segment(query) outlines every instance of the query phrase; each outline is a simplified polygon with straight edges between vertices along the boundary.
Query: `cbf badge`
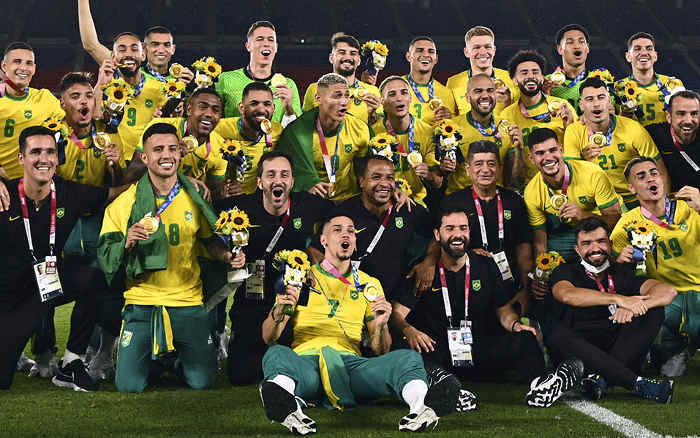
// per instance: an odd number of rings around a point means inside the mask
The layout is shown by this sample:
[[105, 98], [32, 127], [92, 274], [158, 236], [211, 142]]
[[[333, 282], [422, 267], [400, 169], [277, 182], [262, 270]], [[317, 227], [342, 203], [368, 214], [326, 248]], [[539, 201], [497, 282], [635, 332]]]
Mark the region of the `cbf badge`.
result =
[[404, 223], [403, 218], [401, 217], [396, 217], [395, 219], [395, 223], [396, 227], [400, 229], [403, 227]]
[[472, 280], [472, 289], [475, 291], [479, 291], [481, 288], [481, 281], [479, 280]]
[[294, 218], [293, 221], [293, 227], [298, 230], [301, 229], [302, 225], [302, 219], [300, 218]]

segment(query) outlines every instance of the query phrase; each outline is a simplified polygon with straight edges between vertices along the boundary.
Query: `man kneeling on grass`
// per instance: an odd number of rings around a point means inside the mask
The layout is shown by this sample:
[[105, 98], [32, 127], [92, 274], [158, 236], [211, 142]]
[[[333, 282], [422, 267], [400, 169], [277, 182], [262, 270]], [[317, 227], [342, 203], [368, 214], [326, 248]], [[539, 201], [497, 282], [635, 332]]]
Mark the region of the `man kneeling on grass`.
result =
[[[261, 394], [268, 419], [281, 423], [295, 434], [305, 435], [317, 432], [317, 424], [302, 412], [303, 399], [329, 405], [339, 410], [356, 406], [356, 400], [371, 400], [394, 394], [408, 404], [410, 412], [400, 420], [399, 431], [421, 431], [437, 424], [439, 417], [455, 411], [459, 383], [454, 376], [433, 383], [428, 390], [426, 371], [420, 355], [414, 351], [405, 349], [388, 352], [392, 341], [386, 324], [392, 311], [378, 280], [351, 266], [350, 258], [355, 250], [356, 240], [353, 221], [345, 216], [334, 216], [322, 227], [321, 244], [325, 249], [323, 262], [313, 266], [309, 275], [311, 284], [298, 289], [288, 285], [263, 323], [262, 336], [267, 344], [273, 344], [289, 323], [295, 336], [291, 348], [275, 344], [270, 347], [263, 358], [264, 381], [261, 387]], [[378, 357], [366, 358], [360, 357], [360, 344], [362, 331], [365, 326], [368, 330], [372, 349]]]

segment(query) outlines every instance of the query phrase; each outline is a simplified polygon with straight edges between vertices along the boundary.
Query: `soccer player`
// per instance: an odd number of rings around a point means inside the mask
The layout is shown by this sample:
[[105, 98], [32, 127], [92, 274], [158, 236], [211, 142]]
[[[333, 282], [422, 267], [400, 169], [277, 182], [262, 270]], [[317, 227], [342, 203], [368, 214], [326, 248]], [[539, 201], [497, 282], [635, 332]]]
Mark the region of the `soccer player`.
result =
[[275, 74], [273, 64], [278, 48], [275, 28], [273, 24], [268, 21], [257, 21], [251, 25], [248, 31], [245, 46], [250, 55], [250, 62], [244, 68], [222, 73], [216, 85], [217, 90], [224, 100], [224, 117], [241, 117], [239, 103], [242, 98], [242, 91], [248, 83], [255, 81], [261, 81], [274, 88], [273, 93], [274, 97], [275, 109], [272, 120], [279, 122], [285, 126], [301, 114], [301, 104], [298, 91], [295, 83], [290, 77], [284, 77], [284, 83], [271, 84], [271, 80]]
[[495, 80], [499, 80], [504, 84], [495, 90], [497, 102], [494, 111], [497, 116], [506, 107], [519, 98], [519, 89], [513, 82], [508, 71], [493, 67], [493, 61], [496, 51], [494, 32], [490, 28], [483, 26], [474, 26], [465, 33], [465, 46], [464, 51], [465, 57], [469, 60], [470, 68], [449, 78], [446, 84], [447, 88], [452, 90], [458, 108], [457, 114], [462, 115], [467, 113], [472, 108], [466, 93], [469, 80], [475, 75], [484, 74]]
[[588, 31], [582, 25], [576, 24], [568, 24], [559, 29], [555, 37], [555, 45], [557, 53], [561, 56], [562, 64], [554, 71], [564, 73], [565, 77], [564, 83], [557, 87], [551, 80], [551, 73], [546, 79], [546, 88], [551, 87], [550, 95], [567, 100], [573, 109], [578, 109], [579, 93], [579, 88], [581, 84], [588, 76], [589, 72], [586, 68], [586, 61], [590, 49], [589, 44], [590, 40]]
[[227, 181], [227, 190], [230, 184], [232, 189], [227, 191], [227, 196], [234, 196], [242, 193], [251, 194], [257, 190], [258, 163], [262, 155], [275, 149], [283, 129], [280, 123], [271, 121], [271, 131], [267, 134], [262, 131], [261, 124], [262, 119], [271, 120], [274, 112], [275, 108], [273, 93], [267, 85], [261, 82], [255, 81], [245, 86], [239, 106], [241, 117], [222, 118], [214, 131], [226, 139], [236, 141], [242, 148], [245, 154], [246, 164], [244, 179], [242, 184]]
[[[669, 110], [666, 116], [666, 122], [648, 125], [647, 129], [655, 143], [661, 152], [664, 162], [668, 168], [668, 173], [671, 178], [670, 192], [676, 192], [683, 191], [685, 186], [700, 188], [700, 140], [697, 135], [700, 124], [700, 97], [695, 91], [684, 90], [671, 95], [669, 102]], [[681, 193], [681, 196], [688, 195], [688, 193]]]
[[[333, 207], [331, 202], [305, 192], [291, 193], [294, 182], [293, 168], [289, 157], [277, 151], [263, 153], [257, 168], [257, 192], [216, 201], [215, 208], [220, 211], [237, 207], [247, 213], [251, 224], [249, 244], [243, 248], [252, 277], [239, 287], [235, 293], [230, 313], [232, 330], [227, 367], [228, 377], [232, 385], [247, 385], [259, 382], [262, 378], [262, 358], [267, 348], [260, 335], [263, 322], [275, 300], [275, 270], [272, 263], [275, 254], [281, 250], [304, 250], [314, 233], [314, 227]], [[281, 342], [288, 344], [289, 340], [285, 338]]]
[[636, 99], [643, 115], [639, 122], [645, 126], [656, 123], [663, 123], [665, 119], [666, 100], [675, 87], [683, 87], [683, 83], [678, 79], [674, 78], [675, 84], [671, 85], [669, 76], [659, 74], [655, 72], [654, 65], [659, 57], [655, 49], [655, 37], [647, 32], [638, 32], [629, 37], [627, 41], [627, 50], [624, 57], [630, 64], [633, 72], [629, 77], [618, 80], [617, 84], [631, 81], [636, 83], [638, 95]]
[[[356, 71], [361, 61], [359, 40], [352, 36], [341, 33], [333, 36], [331, 43], [333, 47], [328, 59], [333, 67], [333, 72], [345, 77], [348, 83], [352, 98], [351, 104], [348, 108], [348, 113], [371, 125], [376, 119], [376, 111], [380, 103], [380, 93], [376, 86], [357, 80]], [[312, 82], [307, 89], [304, 99], [303, 110], [307, 111], [317, 106], [316, 100], [317, 84]]]
[[[531, 149], [531, 144], [528, 139], [529, 134], [536, 128], [548, 128], [555, 132], [559, 143], [563, 145], [565, 128], [578, 119], [572, 106], [561, 98], [548, 96], [543, 92], [544, 72], [546, 65], [546, 60], [542, 55], [534, 51], [522, 50], [515, 54], [509, 63], [509, 73], [520, 90], [520, 99], [501, 111], [500, 118], [515, 124], [522, 130], [523, 144], [526, 149], [523, 155], [528, 156]], [[526, 160], [527, 170], [524, 183], [531, 180], [537, 172], [537, 168], [531, 160]]]
[[125, 272], [125, 305], [118, 354], [115, 383], [119, 392], [142, 392], [149, 383], [149, 369], [153, 361], [177, 349], [176, 371], [182, 375], [189, 386], [198, 389], [210, 388], [215, 382], [217, 367], [214, 346], [210, 337], [208, 314], [202, 305], [202, 288], [199, 265], [196, 258], [195, 244], [199, 238], [205, 243], [208, 251], [217, 260], [230, 264], [232, 268], [241, 268], [245, 262], [243, 251], [234, 256], [212, 232], [217, 217], [187, 178], [179, 177], [178, 170], [181, 151], [176, 127], [165, 123], [152, 125], [144, 134], [144, 151], [141, 157], [148, 169], [147, 175], [107, 207], [100, 237], [99, 261], [109, 283], [113, 283], [119, 272]]
[[[583, 220], [576, 229], [576, 251], [581, 259], [580, 263], [564, 263], [552, 272], [551, 281], [554, 297], [565, 305], [564, 316], [555, 326], [549, 340], [553, 353], [563, 358], [579, 358], [584, 366], [581, 384], [584, 397], [598, 401], [611, 386], [620, 386], [633, 391], [638, 395], [662, 403], [670, 403], [673, 392], [673, 382], [646, 378], [639, 375], [645, 356], [658, 332], [664, 317], [664, 306], [670, 303], [677, 294], [671, 286], [643, 276], [635, 276], [634, 268], [628, 264], [610, 263], [611, 245], [608, 225], [599, 218], [592, 217]], [[568, 386], [556, 372], [534, 381], [527, 397], [528, 406], [549, 407], [565, 392]]]
[[306, 112], [296, 121], [283, 131], [278, 144], [278, 150], [292, 156], [295, 176], [295, 191], [306, 191], [334, 201], [343, 201], [359, 192], [354, 169], [354, 159], [367, 155], [369, 139], [369, 128], [364, 122], [348, 114], [350, 95], [346, 79], [335, 73], [328, 73], [319, 78], [316, 99], [318, 108]]
[[[379, 280], [351, 266], [350, 258], [355, 248], [355, 228], [352, 220], [344, 216], [333, 216], [322, 227], [321, 243], [324, 247], [324, 260], [311, 268], [312, 288], [287, 286], [263, 324], [262, 337], [270, 345], [263, 359], [264, 381], [260, 389], [267, 417], [273, 421], [278, 422], [296, 434], [304, 435], [317, 432], [316, 423], [304, 414], [297, 398], [320, 403], [328, 403], [337, 409], [352, 408], [359, 402], [394, 395], [408, 404], [410, 411], [399, 423], [399, 431], [421, 431], [435, 424], [439, 417], [454, 412], [459, 384], [453, 376], [434, 383], [429, 389], [423, 362], [418, 353], [404, 349], [390, 351], [391, 339], [387, 324], [392, 308], [385, 298]], [[359, 356], [362, 331], [365, 326], [369, 333], [371, 348], [378, 357], [366, 358]], [[274, 344], [287, 325], [292, 327], [293, 334], [292, 348]], [[282, 311], [288, 305], [292, 306], [291, 317]]]
[[640, 156], [650, 156], [655, 158], [659, 169], [668, 181], [668, 172], [660, 159], [660, 154], [650, 135], [639, 123], [626, 117], [610, 114], [608, 110], [611, 104], [609, 94], [604, 82], [598, 78], [593, 77], [583, 81], [580, 86], [580, 98], [579, 105], [583, 113], [583, 123], [576, 123], [567, 128], [564, 141], [564, 159], [582, 159], [597, 163], [606, 174], [628, 210], [638, 206], [636, 196], [629, 191], [627, 182], [624, 176], [624, 168], [631, 159]]
[[412, 40], [405, 56], [410, 65], [410, 72], [405, 76], [411, 86], [412, 98], [411, 114], [419, 119], [431, 124], [440, 120], [451, 118], [452, 114], [456, 114], [456, 105], [454, 96], [451, 90], [440, 83], [433, 78], [433, 70], [438, 61], [438, 57], [436, 45], [432, 38], [425, 36], [419, 36]]
[[[654, 160], [649, 157], [638, 157], [628, 163], [625, 173], [631, 191], [637, 195], [641, 206], [624, 214], [612, 232], [613, 249], [618, 262], [632, 263], [645, 261], [647, 276], [673, 286], [678, 292], [672, 303], [665, 308], [665, 316], [660, 335], [660, 343], [652, 348], [652, 364], [661, 368], [661, 373], [668, 376], [678, 376], [683, 374], [686, 360], [693, 353], [700, 338], [700, 316], [698, 310], [700, 306], [700, 266], [697, 262], [700, 257], [699, 233], [700, 225], [700, 215], [685, 200], [670, 200], [662, 177]], [[631, 245], [628, 230], [638, 226], [656, 233], [656, 250], [643, 253]]]
[[[439, 165], [435, 158], [433, 134], [433, 127], [427, 123], [414, 117], [410, 112], [412, 98], [408, 81], [401, 76], [389, 76], [380, 85], [384, 115], [370, 127], [373, 135], [388, 132], [398, 140], [404, 152], [400, 154], [395, 162], [395, 178], [404, 179], [410, 187], [411, 193], [410, 198], [425, 207], [425, 199], [428, 193], [428, 188], [439, 188], [442, 184], [442, 176], [437, 170]], [[414, 151], [421, 153], [422, 161], [414, 166], [409, 163], [407, 156]]]
[[17, 159], [19, 134], [26, 128], [43, 122], [50, 117], [57, 120], [63, 119], [64, 113], [58, 101], [48, 89], [36, 89], [28, 87], [36, 71], [35, 55], [31, 46], [23, 42], [12, 42], [6, 46], [1, 65], [3, 74], [3, 80], [0, 86], [0, 128], [3, 132], [0, 136], [0, 175], [8, 179], [14, 179], [22, 176], [23, 170]]
[[[470, 80], [467, 87], [467, 96], [470, 106], [468, 111], [453, 118], [457, 125], [462, 136], [460, 143], [461, 157], [467, 157], [469, 150], [469, 145], [476, 141], [487, 140], [495, 142], [499, 147], [499, 158], [504, 170], [497, 175], [497, 183], [518, 189], [524, 186], [526, 166], [523, 154], [523, 139], [522, 132], [516, 124], [512, 123], [508, 129], [508, 134], [504, 137], [497, 129], [500, 120], [494, 116], [494, 110], [496, 103], [496, 91], [492, 78], [484, 74], [476, 74]], [[440, 163], [440, 171], [448, 175], [445, 194], [448, 195], [468, 187], [472, 183], [464, 163], [457, 163], [459, 160], [453, 160], [443, 157]]]

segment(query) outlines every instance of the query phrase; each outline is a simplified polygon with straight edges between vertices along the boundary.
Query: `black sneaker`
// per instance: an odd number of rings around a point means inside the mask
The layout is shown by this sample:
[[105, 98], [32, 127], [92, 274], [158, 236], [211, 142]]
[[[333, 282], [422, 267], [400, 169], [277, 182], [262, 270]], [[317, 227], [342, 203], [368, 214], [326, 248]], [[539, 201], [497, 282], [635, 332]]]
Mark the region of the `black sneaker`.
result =
[[57, 370], [56, 374], [52, 379], [53, 384], [60, 387], [70, 388], [76, 391], [90, 392], [99, 390], [99, 382], [93, 380], [87, 371], [87, 367], [81, 359], [76, 359], [65, 365], [61, 365]]
[[580, 360], [575, 358], [570, 358], [559, 364], [555, 371], [534, 379], [531, 383], [530, 390], [526, 396], [526, 401], [528, 405], [535, 407], [549, 407], [565, 393], [573, 389], [579, 382], [583, 376], [584, 366]]
[[661, 403], [668, 404], [672, 401], [674, 381], [672, 380], [666, 380], [652, 379], [641, 377], [634, 385], [635, 392], [641, 397], [649, 399]]
[[599, 401], [606, 392], [608, 388], [607, 382], [605, 380], [601, 375], [597, 374], [591, 374], [581, 380], [581, 391], [584, 396], [588, 399], [594, 401]]
[[265, 411], [268, 419], [281, 424], [296, 435], [305, 435], [312, 434], [317, 432], [317, 425], [313, 420], [304, 414], [295, 397], [280, 386], [273, 382], [267, 381], [261, 385], [260, 392]]
[[459, 380], [454, 375], [439, 367], [435, 367], [430, 370], [428, 374], [428, 390], [425, 397], [424, 404], [432, 409], [438, 417], [442, 417], [448, 414], [456, 411], [457, 403], [461, 387]]

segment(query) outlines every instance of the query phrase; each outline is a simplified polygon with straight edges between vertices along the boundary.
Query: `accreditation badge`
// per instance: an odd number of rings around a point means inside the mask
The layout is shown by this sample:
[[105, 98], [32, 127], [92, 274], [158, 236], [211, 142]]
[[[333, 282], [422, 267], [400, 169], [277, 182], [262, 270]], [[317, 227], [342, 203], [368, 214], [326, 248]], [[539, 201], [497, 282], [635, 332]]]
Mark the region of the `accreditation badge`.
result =
[[448, 343], [451, 359], [452, 366], [465, 368], [473, 366], [472, 349], [472, 345], [473, 341], [471, 329], [471, 321], [461, 320], [459, 328], [451, 327], [447, 329]]
[[492, 253], [493, 260], [495, 261], [501, 273], [503, 280], [508, 280], [513, 278], [512, 274], [506, 255], [504, 251], [501, 251], [496, 253]]
[[251, 275], [246, 280], [245, 296], [247, 299], [261, 301], [264, 299], [264, 287], [265, 265], [265, 260], [255, 260], [254, 262], [246, 263], [247, 270]]
[[56, 266], [56, 257], [48, 257], [44, 260], [33, 265], [33, 269], [39, 291], [39, 295], [42, 302], [46, 302], [62, 295], [63, 293]]

